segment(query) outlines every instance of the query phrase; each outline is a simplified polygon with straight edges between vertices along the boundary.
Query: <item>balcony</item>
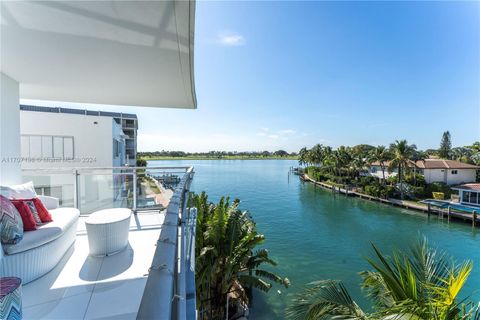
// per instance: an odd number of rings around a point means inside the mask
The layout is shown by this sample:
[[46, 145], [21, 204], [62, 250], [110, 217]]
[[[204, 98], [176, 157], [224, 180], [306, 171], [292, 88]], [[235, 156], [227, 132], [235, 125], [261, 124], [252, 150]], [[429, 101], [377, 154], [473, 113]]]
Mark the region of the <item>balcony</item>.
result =
[[[116, 168], [87, 168], [23, 170], [23, 180], [33, 180], [41, 192], [57, 192], [63, 206], [76, 206], [81, 212], [75, 241], [57, 266], [47, 274], [23, 286], [23, 314], [25, 319], [63, 319], [67, 316], [74, 319], [195, 319], [194, 255], [195, 209], [187, 208], [188, 193], [194, 174], [193, 167], [120, 167]], [[114, 255], [103, 257], [90, 257], [85, 221], [95, 210], [113, 207], [129, 207], [135, 212], [130, 221], [129, 243], [126, 249]], [[46, 182], [55, 184], [55, 188], [49, 188]]]

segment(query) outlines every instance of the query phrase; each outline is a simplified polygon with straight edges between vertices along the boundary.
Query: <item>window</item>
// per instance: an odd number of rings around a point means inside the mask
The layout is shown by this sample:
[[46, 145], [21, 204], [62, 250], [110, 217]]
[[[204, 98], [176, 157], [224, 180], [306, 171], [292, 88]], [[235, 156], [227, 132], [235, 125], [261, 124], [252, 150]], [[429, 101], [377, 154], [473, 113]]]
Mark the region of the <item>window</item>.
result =
[[473, 204], [480, 204], [480, 193], [476, 192], [463, 191], [463, 195], [462, 202]]
[[454, 175], [458, 174], [458, 170], [451, 170], [451, 174]]
[[41, 136], [31, 136], [30, 139], [30, 149], [29, 157], [34, 158], [41, 158], [42, 156], [42, 141]]
[[471, 192], [470, 195], [470, 201], [468, 202], [475, 204], [477, 204], [479, 199], [478, 198], [478, 193], [474, 192]]
[[67, 159], [73, 159], [74, 157], [74, 152], [73, 137], [65, 137], [63, 138], [63, 142], [64, 158]]
[[113, 150], [114, 158], [117, 158], [119, 155], [119, 144], [117, 140], [115, 139], [113, 139]]
[[53, 148], [52, 137], [50, 136], [43, 136], [41, 137], [42, 141], [42, 157], [51, 158], [53, 157]]
[[72, 159], [74, 158], [74, 144], [73, 137], [54, 136], [44, 135], [21, 135], [21, 151], [22, 157], [39, 158], [49, 158]]
[[62, 158], [63, 156], [64, 149], [63, 146], [63, 137], [53, 137], [53, 148], [54, 152], [53, 157], [56, 158]]

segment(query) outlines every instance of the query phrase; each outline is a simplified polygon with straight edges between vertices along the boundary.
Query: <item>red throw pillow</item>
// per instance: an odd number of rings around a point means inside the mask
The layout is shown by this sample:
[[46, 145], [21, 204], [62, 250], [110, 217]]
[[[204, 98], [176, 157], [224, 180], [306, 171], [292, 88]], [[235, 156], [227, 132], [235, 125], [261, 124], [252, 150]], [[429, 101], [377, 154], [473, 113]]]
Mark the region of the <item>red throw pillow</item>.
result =
[[33, 199], [32, 199], [42, 222], [44, 223], [48, 222], [52, 222], [53, 220], [51, 215], [44, 205], [40, 199], [36, 198], [35, 198]]
[[37, 229], [37, 226], [34, 218], [32, 213], [30, 209], [26, 203], [25, 200], [11, 200], [11, 201], [19, 212], [22, 219], [24, 231], [32, 231]]

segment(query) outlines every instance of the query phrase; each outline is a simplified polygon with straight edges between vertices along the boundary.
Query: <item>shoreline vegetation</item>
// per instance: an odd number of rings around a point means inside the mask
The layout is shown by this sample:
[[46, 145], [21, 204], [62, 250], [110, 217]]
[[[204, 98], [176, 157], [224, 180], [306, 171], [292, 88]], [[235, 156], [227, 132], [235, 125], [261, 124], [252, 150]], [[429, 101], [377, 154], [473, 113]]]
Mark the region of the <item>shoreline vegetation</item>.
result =
[[[452, 192], [450, 186], [443, 182], [435, 182], [427, 183], [421, 171], [418, 170], [416, 163], [420, 163], [432, 158], [454, 160], [470, 164], [480, 165], [480, 142], [475, 142], [470, 146], [451, 148], [450, 135], [447, 130], [443, 135], [439, 150], [430, 149], [423, 151], [417, 149], [416, 145], [410, 144], [405, 140], [397, 140], [388, 147], [383, 146], [359, 145], [352, 147], [341, 146], [336, 149], [319, 144], [310, 149], [302, 148], [299, 152], [299, 165], [307, 167], [303, 170], [312, 179], [338, 186], [346, 186], [350, 189], [356, 189], [367, 195], [382, 198], [388, 198], [418, 200], [435, 197], [434, 193], [450, 199]], [[381, 175], [373, 175], [369, 173], [370, 167], [375, 164]]]
[[138, 152], [138, 158], [148, 161], [151, 160], [298, 160], [298, 153], [289, 153], [283, 150], [278, 150], [273, 152], [266, 151], [256, 152], [219, 151], [201, 152], [194, 153], [179, 151], [166, 151], [144, 152]]

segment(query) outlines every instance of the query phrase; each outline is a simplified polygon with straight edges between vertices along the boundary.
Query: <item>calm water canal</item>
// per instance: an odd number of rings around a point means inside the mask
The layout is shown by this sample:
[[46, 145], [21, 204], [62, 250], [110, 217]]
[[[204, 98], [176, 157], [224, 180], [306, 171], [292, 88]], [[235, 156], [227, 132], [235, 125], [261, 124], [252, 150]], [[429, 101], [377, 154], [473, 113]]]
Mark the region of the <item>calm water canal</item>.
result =
[[369, 268], [363, 257], [372, 254], [371, 243], [374, 243], [387, 252], [395, 247], [404, 248], [426, 235], [431, 244], [448, 251], [457, 260], [469, 259], [474, 261], [474, 269], [464, 292], [473, 296], [480, 301], [480, 233], [478, 229], [474, 232], [468, 224], [454, 222], [448, 223], [435, 217], [428, 218], [424, 214], [358, 199], [341, 196], [333, 196], [330, 192], [299, 181], [298, 177], [288, 174], [289, 167], [298, 165], [296, 161], [282, 160], [200, 160], [198, 161], [150, 161], [148, 165], [194, 165], [196, 172], [192, 189], [197, 192], [206, 191], [211, 199], [216, 201], [223, 195], [240, 198], [242, 209], [249, 210], [257, 223], [258, 230], [266, 236], [265, 246], [269, 249], [271, 257], [280, 264], [274, 269], [277, 273], [290, 279], [292, 286], [288, 289], [274, 288], [267, 294], [258, 293], [255, 297], [252, 319], [284, 319], [284, 309], [290, 298], [289, 294], [300, 291], [306, 283], [321, 279], [341, 279], [361, 306], [368, 306], [368, 302], [364, 299], [359, 286], [361, 279], [358, 272]]

